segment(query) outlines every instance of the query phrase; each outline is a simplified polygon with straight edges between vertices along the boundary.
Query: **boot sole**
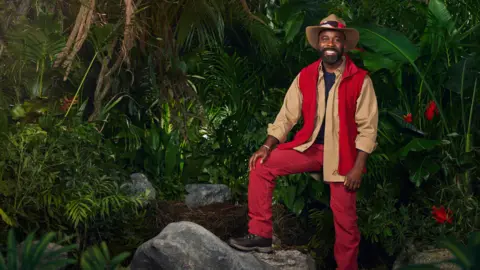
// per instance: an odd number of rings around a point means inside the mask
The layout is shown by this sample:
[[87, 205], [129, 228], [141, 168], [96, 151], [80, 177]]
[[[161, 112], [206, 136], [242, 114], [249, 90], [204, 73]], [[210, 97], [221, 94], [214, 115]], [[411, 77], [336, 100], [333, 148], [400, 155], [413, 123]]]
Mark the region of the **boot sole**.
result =
[[229, 244], [233, 247], [239, 250], [244, 251], [255, 251], [261, 253], [270, 253], [273, 251], [272, 247], [246, 247], [235, 244], [230, 242]]

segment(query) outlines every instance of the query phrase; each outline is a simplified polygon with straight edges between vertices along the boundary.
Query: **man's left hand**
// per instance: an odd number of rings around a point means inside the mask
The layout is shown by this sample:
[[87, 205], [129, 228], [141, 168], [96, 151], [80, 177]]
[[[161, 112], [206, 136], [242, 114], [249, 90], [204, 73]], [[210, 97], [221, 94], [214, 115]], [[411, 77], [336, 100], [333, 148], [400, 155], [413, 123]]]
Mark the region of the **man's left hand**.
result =
[[344, 184], [346, 187], [348, 189], [352, 191], [356, 190], [360, 187], [362, 175], [362, 169], [359, 169], [355, 167], [346, 175]]

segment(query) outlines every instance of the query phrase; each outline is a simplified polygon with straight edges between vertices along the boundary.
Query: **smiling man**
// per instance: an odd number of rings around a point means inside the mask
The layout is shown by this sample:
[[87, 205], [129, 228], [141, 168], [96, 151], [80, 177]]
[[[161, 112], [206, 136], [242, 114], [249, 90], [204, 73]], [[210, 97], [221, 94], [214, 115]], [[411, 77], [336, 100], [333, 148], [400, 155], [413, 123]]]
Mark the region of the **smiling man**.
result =
[[[323, 181], [329, 184], [331, 193], [330, 206], [334, 215], [335, 237], [334, 255], [339, 269], [356, 270], [360, 235], [357, 224], [356, 203], [356, 190], [360, 187], [362, 175], [365, 170], [368, 156], [376, 147], [378, 116], [378, 110], [376, 97], [372, 82], [366, 71], [357, 67], [344, 53], [356, 47], [360, 35], [355, 29], [347, 28], [345, 22], [335, 15], [330, 15], [318, 25], [306, 27], [306, 33], [309, 44], [319, 52], [321, 58], [300, 71], [287, 92], [282, 106], [273, 124], [268, 126], [268, 136], [264, 144], [250, 159], [249, 167], [250, 171], [248, 192], [249, 222], [249, 232], [245, 237], [229, 239], [229, 244], [237, 249], [248, 251], [270, 252], [272, 248], [272, 198], [276, 177], [292, 174], [323, 171]], [[286, 142], [287, 135], [302, 116], [304, 125], [296, 134], [291, 142]]]

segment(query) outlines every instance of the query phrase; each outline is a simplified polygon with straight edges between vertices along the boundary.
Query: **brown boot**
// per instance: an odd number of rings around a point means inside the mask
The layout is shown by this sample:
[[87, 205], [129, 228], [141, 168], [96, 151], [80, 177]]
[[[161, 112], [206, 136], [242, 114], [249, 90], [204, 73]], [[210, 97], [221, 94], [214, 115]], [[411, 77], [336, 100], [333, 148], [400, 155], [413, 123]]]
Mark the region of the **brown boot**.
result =
[[238, 238], [233, 238], [229, 239], [228, 243], [233, 247], [240, 250], [245, 251], [255, 251], [263, 253], [268, 253], [272, 252], [272, 239], [270, 238], [265, 238], [252, 234], [247, 234], [246, 236]]

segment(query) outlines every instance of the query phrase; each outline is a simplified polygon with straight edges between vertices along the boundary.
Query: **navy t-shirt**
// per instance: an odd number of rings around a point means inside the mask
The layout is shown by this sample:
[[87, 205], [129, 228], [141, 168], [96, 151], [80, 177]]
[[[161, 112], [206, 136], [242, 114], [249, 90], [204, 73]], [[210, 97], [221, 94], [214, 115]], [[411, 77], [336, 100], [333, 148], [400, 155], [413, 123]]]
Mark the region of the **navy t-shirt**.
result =
[[[324, 68], [324, 73], [325, 91], [325, 104], [327, 104], [329, 92], [334, 84], [336, 76], [335, 73], [330, 73], [325, 71], [325, 69]], [[325, 117], [324, 117], [319, 133], [315, 141], [316, 144], [324, 144], [325, 124]]]

